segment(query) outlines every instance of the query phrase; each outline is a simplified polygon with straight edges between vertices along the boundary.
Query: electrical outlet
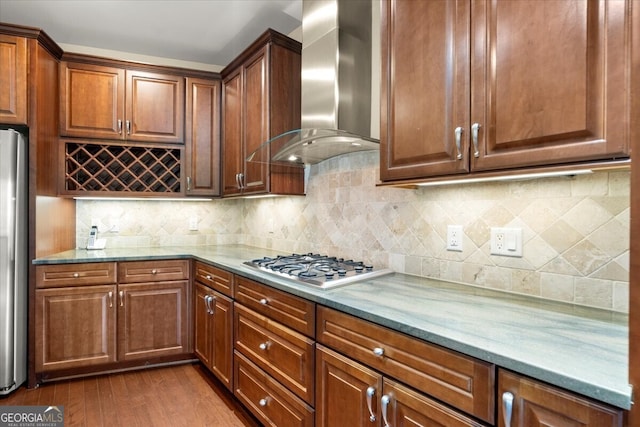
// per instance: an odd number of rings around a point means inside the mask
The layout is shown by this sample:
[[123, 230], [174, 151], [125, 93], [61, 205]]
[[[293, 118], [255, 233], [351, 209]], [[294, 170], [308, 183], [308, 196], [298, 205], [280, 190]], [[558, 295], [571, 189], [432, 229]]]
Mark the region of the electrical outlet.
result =
[[490, 253], [493, 255], [498, 255], [514, 257], [523, 257], [522, 242], [522, 228], [505, 228], [491, 227], [491, 238], [490, 242], [491, 246]]
[[461, 225], [448, 225], [447, 230], [447, 250], [452, 251], [462, 251], [463, 249], [462, 245], [463, 235], [463, 229]]
[[189, 218], [189, 224], [188, 226], [190, 231], [197, 231], [198, 229], [198, 217], [195, 215], [194, 215]]

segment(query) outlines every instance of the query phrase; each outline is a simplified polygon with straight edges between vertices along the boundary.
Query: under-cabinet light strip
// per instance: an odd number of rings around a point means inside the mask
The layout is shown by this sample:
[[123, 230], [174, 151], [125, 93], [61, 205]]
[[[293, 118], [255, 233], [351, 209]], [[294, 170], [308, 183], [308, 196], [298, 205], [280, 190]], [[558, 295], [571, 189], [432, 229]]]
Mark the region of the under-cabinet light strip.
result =
[[94, 197], [78, 196], [72, 198], [76, 200], [97, 201], [162, 201], [185, 202], [194, 202], [211, 201], [214, 199], [206, 198], [154, 198], [132, 197]]
[[491, 182], [492, 181], [504, 181], [523, 180], [543, 178], [554, 177], [581, 175], [593, 173], [593, 170], [589, 169], [579, 169], [577, 170], [546, 172], [501, 176], [483, 177], [464, 179], [456, 179], [440, 181], [436, 181], [416, 184], [415, 185], [423, 187], [424, 186], [435, 186], [455, 184], [459, 184], [463, 185], [469, 183]]

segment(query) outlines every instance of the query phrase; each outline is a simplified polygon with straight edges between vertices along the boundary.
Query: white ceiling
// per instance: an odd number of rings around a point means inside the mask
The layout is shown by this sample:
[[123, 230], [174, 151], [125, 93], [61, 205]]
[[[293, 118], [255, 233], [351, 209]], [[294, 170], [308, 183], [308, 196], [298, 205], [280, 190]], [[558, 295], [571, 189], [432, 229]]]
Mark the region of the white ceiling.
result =
[[0, 0], [0, 22], [16, 24], [41, 28], [57, 43], [75, 45], [185, 61], [224, 66], [268, 28], [287, 34], [301, 26], [302, 0], [83, 0]]

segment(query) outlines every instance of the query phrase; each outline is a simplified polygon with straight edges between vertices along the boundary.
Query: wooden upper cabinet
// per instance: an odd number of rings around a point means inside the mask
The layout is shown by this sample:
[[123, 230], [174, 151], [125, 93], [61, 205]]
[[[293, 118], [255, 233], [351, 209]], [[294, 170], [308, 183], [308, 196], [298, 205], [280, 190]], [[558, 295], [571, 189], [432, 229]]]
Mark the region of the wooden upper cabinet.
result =
[[193, 78], [187, 78], [185, 142], [186, 156], [185, 166], [186, 172], [186, 194], [196, 196], [215, 196], [220, 195], [220, 124], [221, 82], [217, 80], [209, 80]]
[[[622, 427], [624, 417], [623, 410], [611, 407], [567, 392], [504, 370], [499, 370], [498, 381], [498, 397], [501, 401], [498, 407], [498, 427], [505, 427], [566, 426], [600, 427]], [[509, 406], [511, 400], [511, 414], [506, 410]]]
[[595, 161], [629, 157], [630, 118], [627, 71], [631, 65], [631, 48], [629, 40], [630, 12], [629, 1], [596, 1], [566, 0], [540, 2], [535, 0], [511, 1], [466, 0], [418, 2], [407, 0], [383, 1], [382, 15], [381, 179], [386, 182], [471, 172], [545, 166], [584, 161]]
[[300, 43], [269, 29], [227, 67], [221, 73], [223, 79], [222, 110], [222, 161], [223, 165], [222, 184], [224, 196], [267, 193], [296, 195], [304, 194], [304, 169], [299, 167], [286, 167], [269, 164], [269, 149], [259, 152], [252, 161], [245, 160], [268, 140], [280, 134], [300, 127], [301, 71]]
[[0, 123], [11, 124], [27, 124], [27, 39], [20, 37], [0, 34], [0, 89]]
[[81, 63], [74, 63], [63, 61], [61, 65], [60, 80], [60, 133], [64, 136], [154, 142], [181, 143], [184, 139], [184, 99], [185, 85], [183, 77], [132, 70], [126, 70], [114, 67]]
[[126, 91], [126, 118], [125, 123], [126, 139], [141, 141], [179, 143], [184, 141], [184, 110], [185, 88], [184, 78], [179, 76], [127, 70], [126, 75], [127, 80]]
[[[454, 129], [469, 122], [469, 6], [468, 1], [432, 1], [390, 0], [382, 2], [382, 58], [381, 115], [381, 180], [385, 181], [466, 172], [470, 169], [467, 162], [456, 159], [459, 153], [454, 140]], [[468, 149], [466, 143], [461, 139], [460, 152]]]

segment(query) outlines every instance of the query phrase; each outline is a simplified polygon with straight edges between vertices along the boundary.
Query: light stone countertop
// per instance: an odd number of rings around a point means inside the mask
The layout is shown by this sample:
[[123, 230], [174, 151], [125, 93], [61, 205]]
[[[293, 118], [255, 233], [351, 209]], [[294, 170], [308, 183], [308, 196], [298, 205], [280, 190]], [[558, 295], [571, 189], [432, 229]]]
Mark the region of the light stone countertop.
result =
[[242, 262], [280, 253], [272, 250], [236, 245], [211, 246], [138, 248], [89, 251], [82, 249], [68, 251], [34, 260], [34, 265], [49, 264], [187, 258], [200, 260], [254, 280], [424, 340], [463, 353], [508, 369], [624, 409], [631, 407], [631, 388], [628, 381], [628, 317], [623, 314], [517, 295], [465, 285], [395, 273], [390, 275], [333, 289], [323, 290], [307, 286], [248, 267]]

